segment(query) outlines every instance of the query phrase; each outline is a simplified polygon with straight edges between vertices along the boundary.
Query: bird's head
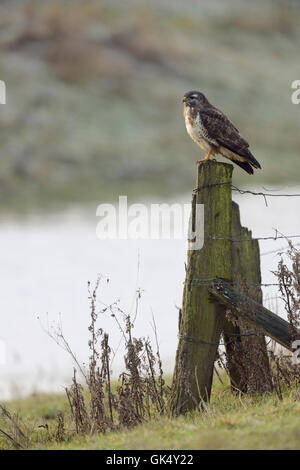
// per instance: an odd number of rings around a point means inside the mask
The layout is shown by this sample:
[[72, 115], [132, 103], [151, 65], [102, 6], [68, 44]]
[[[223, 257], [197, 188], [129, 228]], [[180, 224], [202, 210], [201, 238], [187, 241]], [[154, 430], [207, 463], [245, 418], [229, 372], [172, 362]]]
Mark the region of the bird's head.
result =
[[185, 92], [183, 99], [183, 103], [186, 105], [190, 107], [195, 107], [203, 105], [209, 104], [208, 100], [206, 98], [203, 93], [196, 91], [190, 91], [186, 93]]

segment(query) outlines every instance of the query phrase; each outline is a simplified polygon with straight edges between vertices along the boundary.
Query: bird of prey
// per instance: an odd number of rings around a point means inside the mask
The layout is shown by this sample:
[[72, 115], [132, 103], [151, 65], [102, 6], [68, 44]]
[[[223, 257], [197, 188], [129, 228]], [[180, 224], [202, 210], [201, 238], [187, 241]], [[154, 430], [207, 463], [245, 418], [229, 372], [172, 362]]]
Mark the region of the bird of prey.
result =
[[184, 106], [184, 115], [186, 128], [189, 135], [206, 153], [204, 160], [198, 160], [198, 163], [208, 161], [215, 160], [212, 157], [219, 154], [229, 159], [245, 170], [248, 174], [253, 174], [253, 168], [261, 168], [259, 163], [252, 154], [249, 149], [249, 144], [240, 134], [238, 130], [225, 115], [220, 110], [213, 106], [201, 92], [195, 91], [190, 91], [185, 93], [183, 98]]

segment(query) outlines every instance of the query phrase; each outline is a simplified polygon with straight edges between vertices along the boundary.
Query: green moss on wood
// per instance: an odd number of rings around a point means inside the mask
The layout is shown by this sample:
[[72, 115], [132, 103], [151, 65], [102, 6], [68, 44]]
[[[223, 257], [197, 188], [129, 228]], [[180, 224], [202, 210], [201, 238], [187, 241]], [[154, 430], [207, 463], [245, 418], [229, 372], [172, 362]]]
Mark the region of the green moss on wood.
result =
[[[233, 343], [229, 343], [226, 347], [228, 370], [229, 369], [232, 388], [234, 391], [239, 390], [243, 392], [262, 392], [271, 390], [271, 380], [267, 350], [264, 336], [256, 330], [257, 336], [246, 336], [236, 340], [239, 342], [237, 349]], [[256, 301], [262, 303], [261, 277], [260, 262], [260, 254], [259, 245], [257, 240], [232, 243], [232, 275], [236, 290]], [[224, 323], [224, 332], [225, 344], [234, 338], [230, 335], [247, 334], [255, 330], [249, 323], [237, 318], [232, 313], [231, 318], [235, 320], [233, 324], [227, 317]], [[248, 240], [252, 238], [252, 232], [241, 225], [239, 206], [234, 201], [232, 204], [232, 238], [238, 240]], [[253, 374], [258, 365], [261, 371]]]
[[[200, 250], [192, 250], [188, 252], [186, 280], [183, 296], [183, 301], [179, 340], [172, 389], [171, 410], [173, 414], [179, 414], [198, 407], [202, 400], [208, 401], [210, 396], [214, 363], [218, 344], [201, 344], [196, 342], [188, 341], [185, 337], [199, 339], [208, 343], [218, 343], [223, 326], [225, 315], [225, 310], [223, 306], [212, 302], [208, 290], [208, 283], [201, 285], [193, 285], [192, 279], [206, 279], [218, 277], [230, 281], [232, 277], [231, 268], [231, 243], [229, 239], [231, 235], [231, 216], [232, 212], [231, 193], [232, 165], [217, 162], [207, 162], [198, 167], [197, 187], [201, 189], [196, 194], [196, 203], [204, 205], [204, 247]], [[220, 237], [221, 239], [214, 240], [210, 237]], [[215, 184], [218, 186], [208, 186]]]

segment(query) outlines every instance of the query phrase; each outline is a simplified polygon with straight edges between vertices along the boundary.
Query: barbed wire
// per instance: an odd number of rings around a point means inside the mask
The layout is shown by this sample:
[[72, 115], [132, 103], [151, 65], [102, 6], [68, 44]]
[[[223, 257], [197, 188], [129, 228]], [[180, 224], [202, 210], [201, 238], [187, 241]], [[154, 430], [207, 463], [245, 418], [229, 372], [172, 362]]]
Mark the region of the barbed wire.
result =
[[277, 232], [276, 235], [272, 236], [259, 237], [255, 237], [247, 239], [238, 239], [231, 237], [225, 237], [207, 236], [206, 239], [217, 240], [228, 240], [234, 242], [243, 242], [258, 241], [262, 241], [271, 240], [276, 241], [280, 239], [289, 239], [300, 238], [300, 234], [294, 235], [277, 235]]
[[[212, 283], [220, 281], [220, 279], [219, 278], [215, 278], [211, 277], [213, 278], [195, 278], [187, 279], [183, 282], [190, 284], [188, 285], [197, 286], [211, 286]], [[259, 283], [230, 281], [226, 281], [231, 285], [235, 285], [248, 287], [265, 287], [278, 286], [281, 284], [277, 283]]]
[[225, 183], [212, 183], [206, 184], [196, 188], [195, 187], [193, 191], [194, 193], [198, 192], [203, 189], [214, 187], [226, 186], [230, 186], [232, 190], [237, 192], [240, 194], [250, 194], [256, 196], [260, 196], [264, 198], [266, 206], [268, 206], [267, 199], [269, 197], [300, 197], [300, 193], [288, 194], [278, 194], [262, 192], [258, 192], [249, 190], [244, 190], [237, 187], [231, 183], [227, 182], [223, 182]]
[[[276, 229], [276, 234], [273, 236], [257, 237], [241, 239], [236, 238], [232, 237], [222, 237], [210, 235], [204, 237], [204, 241], [207, 240], [221, 240], [226, 241], [224, 240], [235, 242], [246, 242], [261, 241], [265, 241], [269, 240], [276, 241], [281, 239], [285, 239], [287, 240], [291, 239], [300, 238], [300, 234], [294, 235], [278, 235], [279, 232]], [[280, 249], [279, 249], [274, 251], [280, 251]], [[194, 240], [189, 240], [192, 241]], [[297, 246], [299, 245], [298, 243]]]
[[[271, 250], [260, 254], [260, 256], [263, 256], [276, 253], [280, 253], [278, 254], [285, 252], [289, 247], [290, 246], [286, 246], [275, 250]], [[300, 246], [300, 243], [297, 243], [292, 246]]]
[[291, 193], [287, 194], [277, 194], [271, 193], [257, 192], [249, 190], [243, 190], [233, 185], [232, 184], [232, 189], [242, 194], [247, 194], [263, 196], [270, 197], [300, 197], [300, 193], [296, 193], [292, 194]]
[[[246, 242], [261, 241], [265, 241], [269, 240], [276, 241], [281, 239], [285, 239], [287, 240], [291, 239], [300, 238], [300, 234], [294, 235], [284, 235], [275, 228], [275, 235], [271, 236], [264, 236], [240, 239], [232, 237], [222, 237], [210, 235], [204, 237], [204, 241], [207, 240], [226, 240], [234, 242]], [[222, 183], [213, 183], [204, 185], [198, 188], [194, 188], [194, 192], [206, 188], [222, 186], [231, 186], [234, 190], [238, 191], [242, 194], [250, 193], [255, 195], [274, 196], [296, 197], [300, 196], [300, 194], [280, 194], [282, 195], [277, 194], [263, 193], [261, 192], [259, 193], [248, 190], [242, 190], [227, 182]]]
[[[191, 336], [178, 334], [178, 337], [188, 342], [192, 342], [198, 344], [209, 345], [226, 346], [231, 343], [235, 342], [235, 340], [231, 340], [226, 342], [225, 341], [221, 342], [209, 342], [202, 339], [196, 338]], [[237, 337], [254, 336], [258, 336], [257, 333], [253, 332], [248, 333], [244, 334], [230, 334], [225, 332], [223, 333], [227, 336], [231, 336], [237, 338]]]
[[232, 183], [226, 182], [222, 182], [224, 183], [209, 183], [193, 189], [194, 194], [195, 193], [198, 192], [202, 189], [210, 188], [213, 187], [228, 186], [232, 187]]
[[[269, 192], [261, 192], [252, 191], [248, 189], [241, 189], [229, 182], [225, 182], [223, 183], [210, 183], [194, 188], [193, 192], [198, 192], [204, 189], [213, 187], [230, 186], [233, 191], [237, 191], [241, 194], [250, 194], [256, 196], [263, 196], [265, 199], [266, 205], [268, 205], [266, 197], [300, 197], [300, 194], [296, 193], [292, 194], [273, 194]], [[226, 240], [230, 241], [234, 243], [251, 242], [256, 241], [266, 241], [270, 240], [275, 241], [284, 239], [288, 240], [291, 239], [300, 238], [300, 234], [294, 235], [284, 235], [275, 228], [275, 235], [264, 236], [249, 238], [220, 237], [212, 235], [209, 235], [204, 238], [204, 240]], [[287, 250], [288, 246], [272, 250], [263, 253], [259, 256], [265, 256], [270, 254], [283, 252]], [[293, 246], [300, 246], [300, 243], [297, 243]], [[270, 189], [268, 190], [266, 191], [271, 191]]]

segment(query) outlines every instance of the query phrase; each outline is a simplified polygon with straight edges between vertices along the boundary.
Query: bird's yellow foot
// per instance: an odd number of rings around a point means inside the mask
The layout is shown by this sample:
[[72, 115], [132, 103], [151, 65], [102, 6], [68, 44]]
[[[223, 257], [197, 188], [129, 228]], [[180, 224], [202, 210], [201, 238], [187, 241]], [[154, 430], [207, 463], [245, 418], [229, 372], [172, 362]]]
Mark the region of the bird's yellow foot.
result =
[[204, 162], [211, 161], [216, 162], [216, 159], [212, 158], [205, 158], [201, 160], [197, 160], [197, 164], [203, 163]]

